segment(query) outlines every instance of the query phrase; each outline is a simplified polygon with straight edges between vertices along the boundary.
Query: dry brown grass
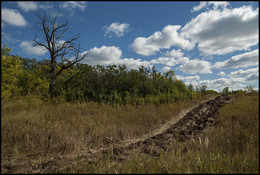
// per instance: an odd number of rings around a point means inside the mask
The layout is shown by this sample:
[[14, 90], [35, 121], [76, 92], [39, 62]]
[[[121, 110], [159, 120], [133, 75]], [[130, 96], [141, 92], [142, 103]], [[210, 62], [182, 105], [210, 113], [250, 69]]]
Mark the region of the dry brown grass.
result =
[[[148, 105], [133, 106], [129, 105], [112, 107], [111, 105], [94, 103], [74, 104], [64, 103], [55, 105], [41, 102], [38, 98], [29, 98], [7, 101], [2, 104], [2, 120], [1, 124], [2, 148], [1, 157], [4, 164], [11, 162], [45, 159], [61, 154], [76, 153], [85, 147], [89, 147], [96, 148], [105, 146], [105, 141], [107, 137], [113, 137], [115, 141], [131, 139], [137, 138], [152, 131], [168, 121], [182, 110], [199, 102], [185, 102], [173, 104], [166, 104], [158, 106]], [[208, 130], [196, 140], [181, 144], [172, 145], [171, 151], [166, 152], [159, 157], [154, 157], [147, 155], [134, 154], [127, 160], [120, 163], [101, 157], [99, 161], [89, 164], [88, 162], [73, 160], [70, 168], [63, 167], [61, 161], [57, 167], [49, 173], [259, 173], [259, 101], [258, 94], [254, 96], [238, 96], [233, 103], [226, 105], [220, 109], [218, 116], [218, 121], [216, 127]]]
[[2, 117], [1, 126], [2, 130], [1, 134], [2, 150], [1, 157], [3, 162], [21, 159], [38, 159], [55, 155], [77, 152], [85, 147], [95, 148], [104, 146], [107, 137], [113, 137], [114, 141], [133, 139], [149, 133], [163, 124], [179, 113], [182, 109], [192, 106], [200, 101], [174, 103], [172, 104], [165, 104], [157, 106], [153, 105], [145, 105], [135, 106], [131, 105], [113, 106], [107, 104], [91, 103], [93, 102], [80, 104], [61, 103], [59, 104], [42, 102], [38, 97], [32, 97], [28, 96], [24, 98], [13, 99], [6, 101], [2, 101], [2, 109], [1, 113]]

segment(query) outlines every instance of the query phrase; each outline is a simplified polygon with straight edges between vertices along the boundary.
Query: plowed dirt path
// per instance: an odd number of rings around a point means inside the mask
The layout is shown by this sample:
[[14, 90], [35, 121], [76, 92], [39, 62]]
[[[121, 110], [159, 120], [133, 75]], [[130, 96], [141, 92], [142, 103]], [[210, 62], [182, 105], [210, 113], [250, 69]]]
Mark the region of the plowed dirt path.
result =
[[170, 126], [166, 127], [165, 126], [151, 136], [144, 138], [134, 140], [130, 141], [125, 141], [120, 144], [113, 145], [111, 138], [111, 144], [110, 148], [102, 148], [98, 150], [88, 150], [88, 157], [95, 157], [96, 154], [101, 154], [105, 155], [108, 154], [112, 154], [113, 158], [120, 160], [122, 160], [133, 151], [137, 152], [150, 154], [154, 156], [158, 156], [162, 150], [166, 151], [170, 145], [171, 142], [184, 142], [194, 137], [210, 126], [215, 126], [217, 111], [224, 105], [233, 101], [228, 97], [219, 96], [215, 98], [202, 103], [188, 112], [184, 115], [180, 117], [178, 121], [172, 121]]
[[[158, 156], [161, 152], [166, 151], [173, 142], [184, 142], [190, 139], [194, 138], [204, 130], [209, 127], [215, 125], [216, 118], [218, 110], [224, 105], [231, 102], [233, 100], [229, 97], [217, 96], [217, 97], [202, 103], [196, 107], [188, 111], [184, 111], [174, 120], [169, 122], [160, 128], [156, 130], [153, 134], [136, 139], [124, 141], [116, 144], [113, 143], [113, 138], [107, 138], [108, 145], [106, 148], [92, 149], [87, 148], [81, 152], [77, 154], [73, 154], [64, 156], [55, 156], [49, 160], [38, 162], [34, 162], [30, 161], [26, 163], [24, 162], [13, 164], [13, 169], [12, 167], [2, 166], [2, 173], [49, 173], [57, 171], [57, 162], [62, 162], [62, 167], [66, 168], [66, 169], [73, 165], [75, 159], [82, 161], [92, 162], [98, 160], [98, 158], [108, 156], [115, 160], [122, 161], [134, 152], [137, 153], [144, 153], [149, 154], [154, 156]], [[10, 172], [10, 168], [12, 171]]]

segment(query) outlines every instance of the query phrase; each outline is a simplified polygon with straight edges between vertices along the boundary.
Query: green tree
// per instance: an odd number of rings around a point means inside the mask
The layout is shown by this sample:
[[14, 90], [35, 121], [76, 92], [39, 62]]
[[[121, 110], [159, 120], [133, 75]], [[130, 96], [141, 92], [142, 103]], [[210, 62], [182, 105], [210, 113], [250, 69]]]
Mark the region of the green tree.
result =
[[187, 87], [188, 91], [188, 95], [190, 99], [193, 99], [194, 97], [194, 86], [191, 84], [190, 83]]
[[206, 91], [207, 87], [206, 85], [203, 85], [199, 87], [199, 91], [204, 95], [206, 95]]
[[223, 87], [222, 95], [226, 96], [227, 95], [229, 94], [229, 89], [227, 85], [224, 89]]
[[165, 73], [165, 77], [168, 79], [172, 80], [173, 79], [175, 75], [174, 71], [170, 70], [172, 71], [168, 71]]
[[22, 62], [19, 58], [19, 57], [14, 56], [10, 56], [11, 49], [7, 47], [9, 45], [7, 44], [3, 45], [5, 46], [1, 45], [1, 98], [8, 98], [14, 95], [18, 95], [20, 92], [20, 88], [18, 87], [19, 77], [23, 72], [22, 63]]
[[194, 86], [191, 84], [189, 84], [187, 88], [190, 92], [193, 92], [194, 90]]

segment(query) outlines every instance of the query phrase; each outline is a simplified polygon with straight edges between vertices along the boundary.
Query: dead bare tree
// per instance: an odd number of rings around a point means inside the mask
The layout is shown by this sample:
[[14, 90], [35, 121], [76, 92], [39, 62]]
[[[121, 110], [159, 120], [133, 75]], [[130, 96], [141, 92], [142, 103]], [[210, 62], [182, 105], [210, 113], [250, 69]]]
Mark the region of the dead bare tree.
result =
[[[43, 47], [49, 51], [50, 57], [50, 68], [49, 81], [50, 79], [49, 93], [52, 99], [54, 94], [54, 90], [55, 82], [57, 78], [61, 73], [61, 72], [84, 59], [87, 55], [87, 53], [81, 53], [80, 48], [80, 44], [75, 42], [79, 39], [80, 35], [76, 35], [67, 40], [63, 40], [65, 34], [68, 30], [68, 22], [61, 23], [57, 22], [57, 15], [49, 19], [45, 15], [41, 16], [36, 14], [39, 19], [39, 21], [35, 26], [39, 31], [43, 32], [43, 38], [44, 42], [37, 41], [37, 37], [35, 34], [34, 45], [32, 46], [39, 46]], [[59, 61], [62, 67], [58, 67], [58, 63]], [[65, 58], [69, 56], [71, 58]]]

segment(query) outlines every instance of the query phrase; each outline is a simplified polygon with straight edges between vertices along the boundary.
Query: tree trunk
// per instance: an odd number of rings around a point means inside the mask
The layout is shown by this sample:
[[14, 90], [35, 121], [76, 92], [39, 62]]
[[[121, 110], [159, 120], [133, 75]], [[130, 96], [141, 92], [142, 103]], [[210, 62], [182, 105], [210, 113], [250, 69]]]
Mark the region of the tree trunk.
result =
[[51, 60], [51, 64], [50, 77], [50, 81], [49, 92], [51, 99], [53, 98], [54, 94], [54, 89], [55, 83], [54, 85], [56, 77], [55, 76], [55, 58], [52, 57]]
[[51, 81], [50, 80], [49, 93], [52, 101], [53, 98], [54, 90], [54, 83]]
[[54, 94], [55, 90], [54, 92], [55, 87], [55, 83], [56, 77], [53, 75], [51, 75], [50, 80], [49, 93], [49, 94], [51, 98], [52, 100], [53, 98]]

